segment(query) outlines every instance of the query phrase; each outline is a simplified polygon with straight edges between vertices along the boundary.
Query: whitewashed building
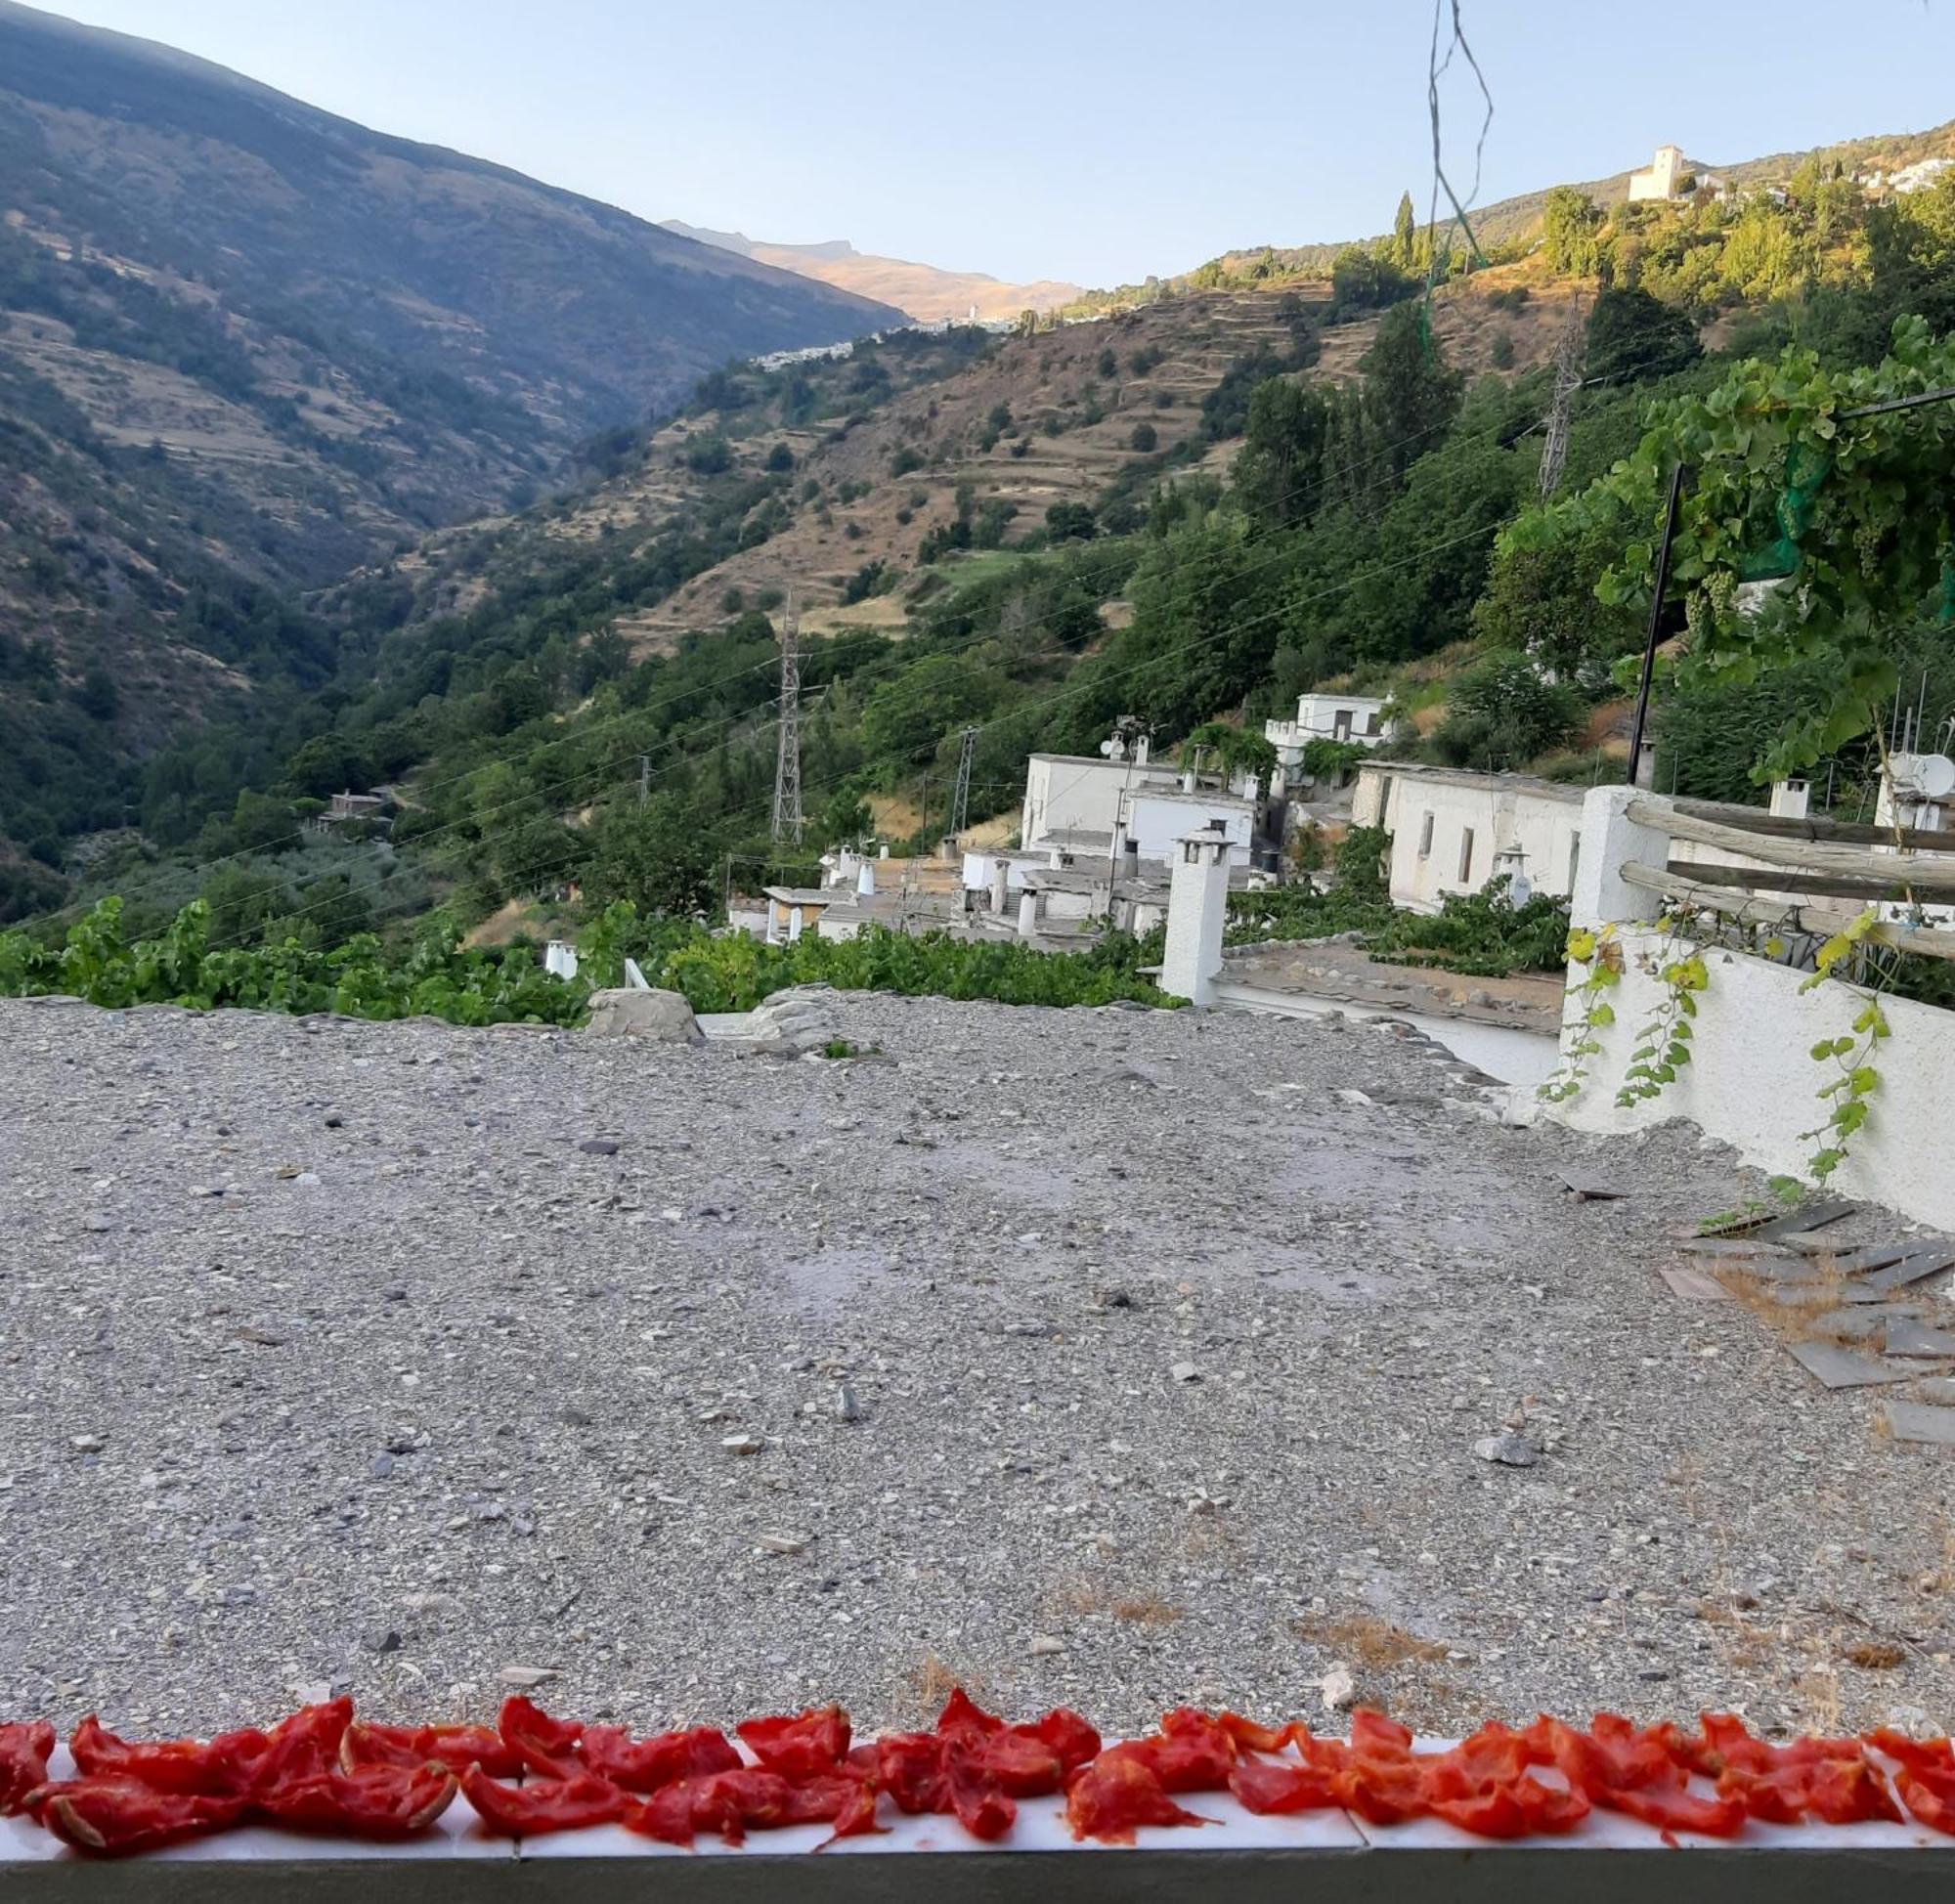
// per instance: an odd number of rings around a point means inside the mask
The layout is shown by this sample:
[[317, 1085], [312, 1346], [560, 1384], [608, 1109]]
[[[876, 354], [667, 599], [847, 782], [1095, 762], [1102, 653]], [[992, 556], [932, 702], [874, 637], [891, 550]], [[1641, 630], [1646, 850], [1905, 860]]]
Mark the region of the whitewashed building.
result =
[[1388, 737], [1384, 698], [1352, 694], [1315, 691], [1300, 695], [1294, 719], [1265, 721], [1264, 736], [1276, 750], [1285, 776], [1293, 775], [1302, 764], [1305, 748], [1314, 739], [1374, 747]]
[[1084, 851], [1109, 852], [1125, 796], [1135, 789], [1176, 787], [1179, 778], [1172, 764], [1151, 762], [1145, 757], [1118, 758], [1034, 754], [1028, 757], [1020, 839], [1025, 849], [1055, 847]]
[[1174, 860], [1176, 843], [1189, 834], [1215, 832], [1226, 842], [1226, 863], [1242, 868], [1250, 865], [1256, 807], [1254, 801], [1215, 790], [1148, 787], [1136, 789], [1127, 796], [1121, 826], [1120, 850], [1126, 860], [1166, 864]]
[[1367, 762], [1359, 768], [1352, 812], [1353, 826], [1384, 826], [1392, 835], [1388, 889], [1394, 904], [1413, 911], [1437, 912], [1448, 895], [1473, 893], [1501, 873], [1524, 880], [1530, 891], [1567, 897], [1572, 893], [1579, 863], [1584, 789], [1514, 774], [1488, 774], [1400, 762]]

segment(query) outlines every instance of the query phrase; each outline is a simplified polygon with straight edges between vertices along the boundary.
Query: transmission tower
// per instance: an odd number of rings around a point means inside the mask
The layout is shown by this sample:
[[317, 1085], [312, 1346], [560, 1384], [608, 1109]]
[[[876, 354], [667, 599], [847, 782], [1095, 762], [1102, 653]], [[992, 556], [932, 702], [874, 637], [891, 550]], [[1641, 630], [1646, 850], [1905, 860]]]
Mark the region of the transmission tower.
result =
[[797, 606], [792, 588], [787, 593], [781, 636], [782, 643], [777, 765], [770, 837], [777, 845], [788, 835], [799, 845], [804, 833], [799, 737], [799, 680]]
[[1540, 493], [1544, 501], [1552, 497], [1560, 482], [1568, 448], [1574, 397], [1582, 386], [1581, 345], [1584, 333], [1583, 313], [1579, 300], [1571, 304], [1569, 317], [1557, 351], [1554, 387], [1540, 473]]
[[951, 835], [960, 837], [967, 827], [970, 781], [978, 728], [968, 725], [961, 733], [961, 748], [951, 813]]

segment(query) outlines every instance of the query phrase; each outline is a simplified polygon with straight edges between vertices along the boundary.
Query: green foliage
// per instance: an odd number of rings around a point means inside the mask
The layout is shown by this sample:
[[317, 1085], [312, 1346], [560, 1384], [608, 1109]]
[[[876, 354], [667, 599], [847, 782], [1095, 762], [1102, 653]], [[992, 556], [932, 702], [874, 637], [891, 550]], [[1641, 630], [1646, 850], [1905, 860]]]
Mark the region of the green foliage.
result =
[[1593, 277], [1603, 270], [1609, 252], [1601, 234], [1605, 215], [1585, 194], [1572, 187], [1555, 187], [1548, 192], [1543, 204], [1542, 231], [1544, 259], [1550, 270], [1567, 276]]
[[582, 1020], [588, 984], [566, 984], [545, 974], [531, 952], [462, 951], [453, 920], [440, 913], [428, 916], [406, 953], [389, 953], [370, 934], [354, 938], [328, 952], [307, 947], [295, 938], [257, 950], [226, 949], [210, 939], [210, 911], [200, 900], [185, 908], [160, 937], [131, 941], [124, 936], [121, 900], [109, 897], [72, 926], [60, 949], [47, 947], [19, 932], [0, 934], [0, 995], [69, 994], [113, 1010], [144, 1004], [178, 1004], [199, 1010], [238, 1008], [299, 1014], [329, 1012], [382, 1020], [427, 1015], [469, 1025], [515, 1022], [569, 1024]]
[[1582, 929], [1569, 932], [1564, 952], [1569, 965], [1586, 968], [1579, 981], [1571, 976], [1568, 987], [1580, 1010], [1575, 1023], [1563, 1026], [1558, 1069], [1538, 1088], [1537, 1095], [1544, 1102], [1555, 1104], [1572, 1101], [1585, 1088], [1595, 1057], [1603, 1050], [1597, 1033], [1617, 1020], [1610, 995], [1621, 984], [1625, 963], [1614, 924], [1595, 930]]
[[657, 983], [683, 992], [698, 1013], [748, 1011], [775, 991], [799, 984], [825, 983], [846, 990], [877, 990], [1020, 1005], [1091, 1006], [1129, 1000], [1166, 1009], [1178, 1005], [1139, 974], [1139, 967], [1159, 960], [1158, 933], [1150, 941], [1115, 933], [1083, 954], [1044, 954], [1016, 943], [957, 940], [939, 932], [911, 937], [871, 925], [852, 940], [831, 941], [807, 932], [791, 944], [771, 946], [743, 934], [713, 938], [700, 934], [668, 955]]
[[1664, 990], [1646, 1021], [1640, 1026], [1614, 1102], [1627, 1109], [1656, 1098], [1691, 1060], [1698, 997], [1709, 985], [1709, 970], [1700, 951], [1678, 952], [1673, 940], [1680, 922], [1667, 919], [1658, 927], [1672, 941], [1667, 951], [1676, 956], [1655, 955], [1648, 963]]
[[1431, 737], [1434, 749], [1449, 764], [1485, 770], [1519, 769], [1566, 741], [1583, 720], [1585, 710], [1581, 695], [1567, 684], [1548, 680], [1529, 656], [1501, 651], [1484, 659], [1452, 682], [1447, 717]]
[[[1944, 403], [1848, 420], [1840, 411], [1955, 384], [1955, 339], [1936, 341], [1918, 318], [1896, 323], [1890, 354], [1877, 367], [1842, 372], [1825, 370], [1811, 352], [1789, 348], [1776, 365], [1742, 362], [1710, 394], [1662, 405], [1632, 457], [1550, 512], [1544, 538], [1615, 537], [1625, 551], [1597, 584], [1604, 604], [1646, 608], [1669, 469], [1681, 456], [1695, 473], [1682, 509], [1672, 571], [1687, 601], [1692, 638], [1677, 670], [1681, 683], [1750, 682], [1767, 670], [1808, 665], [1825, 674], [1825, 703], [1792, 723], [1755, 769], [1760, 779], [1804, 766], [1865, 730], [1895, 685], [1894, 632], [1928, 613], [1955, 610], [1948, 516], [1919, 501], [1955, 491], [1955, 417]], [[1781, 576], [1789, 584], [1760, 613], [1742, 611], [1734, 594], [1737, 581]]]
[[1810, 1057], [1830, 1072], [1816, 1093], [1826, 1116], [1818, 1127], [1802, 1134], [1802, 1141], [1818, 1144], [1806, 1166], [1812, 1182], [1823, 1185], [1848, 1157], [1853, 1140], [1869, 1118], [1870, 1101], [1882, 1082], [1874, 1061], [1880, 1044], [1892, 1035], [1877, 992], [1847, 983], [1842, 974], [1879, 921], [1877, 911], [1870, 906], [1818, 949], [1814, 972], [1800, 988], [1805, 992], [1832, 981], [1846, 990], [1858, 1006], [1847, 1034], [1821, 1040], [1811, 1048]]
[[1689, 368], [1703, 356], [1696, 326], [1685, 312], [1663, 303], [1641, 286], [1605, 287], [1594, 300], [1586, 323], [1587, 375], [1636, 381], [1673, 374]]
[[1539, 892], [1517, 907], [1509, 898], [1510, 878], [1501, 874], [1473, 893], [1446, 895], [1436, 916], [1396, 910], [1387, 924], [1363, 941], [1377, 962], [1435, 968], [1468, 975], [1506, 977], [1516, 973], [1559, 970], [1564, 963], [1569, 925], [1568, 901]]
[[629, 801], [614, 807], [598, 825], [583, 858], [585, 897], [599, 908], [621, 901], [629, 903], [639, 916], [717, 915], [719, 894], [715, 840], [701, 829], [697, 814], [688, 802], [662, 791], [640, 805]]

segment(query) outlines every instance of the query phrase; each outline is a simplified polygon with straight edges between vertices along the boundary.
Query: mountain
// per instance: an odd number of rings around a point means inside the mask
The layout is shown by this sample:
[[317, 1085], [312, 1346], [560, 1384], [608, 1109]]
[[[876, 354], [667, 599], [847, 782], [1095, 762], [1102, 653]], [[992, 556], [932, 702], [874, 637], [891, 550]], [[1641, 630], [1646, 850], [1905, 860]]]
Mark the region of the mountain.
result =
[[703, 371], [735, 356], [843, 340], [900, 321], [892, 308], [720, 249], [479, 159], [374, 132], [188, 55], [0, 0], [0, 841], [43, 844], [125, 817], [135, 758], [180, 725], [279, 677], [315, 685], [331, 667], [330, 642], [286, 601], [443, 524], [528, 501], [578, 442], [673, 408]]
[[1018, 285], [978, 273], [946, 271], [933, 266], [862, 253], [846, 239], [801, 244], [772, 243], [668, 219], [663, 229], [744, 257], [803, 275], [837, 288], [896, 306], [918, 322], [963, 321], [974, 313], [978, 320], [1014, 319], [1028, 308], [1043, 314], [1080, 296], [1080, 286], [1052, 280]]

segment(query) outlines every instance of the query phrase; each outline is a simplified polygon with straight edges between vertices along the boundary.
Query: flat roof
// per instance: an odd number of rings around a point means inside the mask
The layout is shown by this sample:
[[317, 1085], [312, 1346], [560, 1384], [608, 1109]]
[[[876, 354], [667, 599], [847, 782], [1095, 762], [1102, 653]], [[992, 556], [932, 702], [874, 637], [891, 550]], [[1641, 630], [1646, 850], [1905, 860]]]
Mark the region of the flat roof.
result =
[[1498, 792], [1523, 792], [1577, 805], [1585, 800], [1586, 787], [1554, 782], [1531, 775], [1510, 773], [1491, 773], [1452, 768], [1425, 763], [1371, 759], [1358, 763], [1359, 776], [1368, 773], [1408, 776], [1440, 784], [1454, 785]]

